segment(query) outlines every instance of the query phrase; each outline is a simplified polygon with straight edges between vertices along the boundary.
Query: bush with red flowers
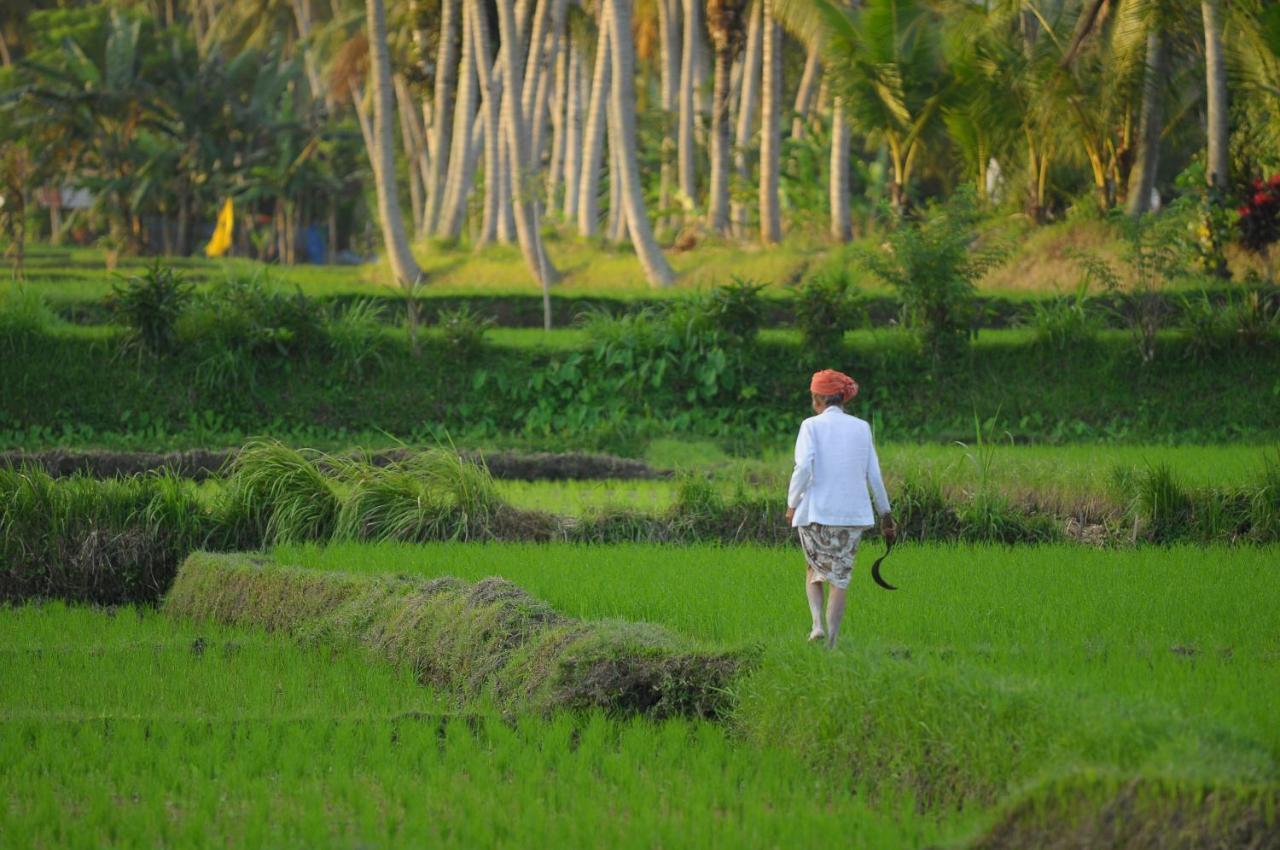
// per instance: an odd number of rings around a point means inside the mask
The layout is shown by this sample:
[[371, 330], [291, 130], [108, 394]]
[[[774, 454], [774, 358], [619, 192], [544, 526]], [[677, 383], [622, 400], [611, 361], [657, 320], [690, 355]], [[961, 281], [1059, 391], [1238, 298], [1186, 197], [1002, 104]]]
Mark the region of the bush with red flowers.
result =
[[1276, 174], [1268, 181], [1254, 180], [1252, 184], [1252, 192], [1246, 202], [1238, 208], [1239, 217], [1238, 221], [1242, 245], [1252, 251], [1261, 251], [1274, 242], [1280, 239], [1280, 174]]

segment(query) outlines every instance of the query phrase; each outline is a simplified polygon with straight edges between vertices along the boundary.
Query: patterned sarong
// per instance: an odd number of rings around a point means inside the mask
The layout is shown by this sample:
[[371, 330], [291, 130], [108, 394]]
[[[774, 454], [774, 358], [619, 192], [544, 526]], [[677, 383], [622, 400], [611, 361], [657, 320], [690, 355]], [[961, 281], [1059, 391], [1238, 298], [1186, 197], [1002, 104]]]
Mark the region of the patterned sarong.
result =
[[867, 526], [829, 526], [815, 523], [797, 528], [807, 564], [813, 572], [812, 582], [828, 581], [834, 587], [847, 588], [851, 577], [855, 556], [860, 539]]

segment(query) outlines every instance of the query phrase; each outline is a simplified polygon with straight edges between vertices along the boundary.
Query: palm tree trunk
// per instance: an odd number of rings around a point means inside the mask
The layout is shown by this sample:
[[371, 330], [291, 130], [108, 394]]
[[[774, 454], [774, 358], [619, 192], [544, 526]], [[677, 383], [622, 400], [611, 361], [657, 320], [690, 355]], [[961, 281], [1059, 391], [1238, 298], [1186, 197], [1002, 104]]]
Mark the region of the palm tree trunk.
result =
[[[543, 287], [545, 301], [557, 273], [546, 256], [537, 219], [536, 208], [525, 179], [528, 162], [525, 144], [527, 138], [520, 104], [517, 94], [522, 91], [520, 44], [517, 40], [516, 27], [513, 11], [508, 2], [497, 3], [501, 44], [500, 48], [505, 86], [503, 123], [505, 127], [509, 157], [512, 168], [512, 203], [518, 240], [527, 264], [537, 280]], [[550, 318], [549, 312], [544, 315], [544, 324], [549, 330]]]
[[799, 139], [803, 137], [806, 122], [818, 89], [818, 85], [822, 72], [819, 52], [816, 44], [811, 44], [808, 49], [805, 67], [796, 95], [791, 132], [791, 139]]
[[781, 141], [780, 129], [781, 81], [781, 27], [772, 12], [774, 0], [764, 0], [762, 48], [761, 146], [759, 199], [761, 223], [761, 240], [767, 245], [781, 240], [781, 222], [779, 200], [780, 149]]
[[[742, 63], [741, 86], [734, 145], [734, 168], [739, 181], [744, 185], [750, 180], [749, 159], [748, 154], [755, 121], [755, 111], [759, 90], [761, 68], [763, 0], [756, 0], [751, 9], [744, 55]], [[740, 201], [731, 201], [731, 217], [737, 238], [746, 238], [748, 223], [748, 206]]]
[[[488, 71], [488, 57], [476, 55], [475, 45], [478, 41], [471, 31], [481, 24], [470, 5], [463, 11], [462, 32], [455, 98], [451, 115], [437, 110], [437, 125], [443, 124], [451, 118], [450, 153], [448, 160], [448, 175], [435, 230], [438, 236], [447, 239], [456, 239], [462, 232], [466, 216], [466, 205], [474, 163], [470, 161], [470, 131], [476, 110], [477, 75]], [[439, 156], [435, 165], [438, 170], [444, 157]]]
[[1207, 157], [1206, 180], [1211, 187], [1217, 186], [1225, 189], [1229, 184], [1229, 162], [1228, 151], [1229, 135], [1227, 78], [1222, 39], [1222, 27], [1219, 0], [1202, 0], [1201, 6], [1205, 38], [1206, 87], [1207, 95]]
[[708, 227], [715, 232], [727, 236], [730, 232], [729, 205], [730, 151], [729, 119], [730, 81], [732, 58], [729, 34], [723, 32], [713, 39], [715, 46], [715, 58], [710, 142], [711, 146], [710, 165], [710, 194], [708, 208]]
[[662, 145], [660, 154], [659, 207], [664, 213], [672, 207], [674, 168], [673, 158], [677, 149], [675, 123], [678, 84], [680, 79], [680, 26], [678, 8], [679, 0], [658, 0], [659, 32], [660, 101], [662, 112], [663, 128]]
[[515, 214], [512, 208], [512, 180], [515, 167], [512, 161], [509, 141], [501, 116], [505, 114], [507, 96], [505, 90], [499, 102], [498, 168], [495, 173], [495, 188], [497, 195], [497, 242], [506, 245], [515, 244], [518, 240], [515, 221]]
[[562, 176], [566, 139], [566, 119], [569, 103], [569, 68], [571, 51], [566, 41], [563, 49], [559, 50], [556, 57], [554, 83], [551, 99], [551, 112], [552, 134], [549, 163], [547, 169], [545, 193], [548, 211], [559, 210], [558, 197]]
[[[459, 0], [441, 0], [440, 32], [435, 76], [433, 108], [434, 119], [431, 129], [431, 139], [428, 146], [433, 157], [428, 181], [424, 227], [430, 233], [438, 230], [450, 158], [447, 154], [453, 147], [452, 136], [454, 111], [452, 98], [458, 73], [466, 74], [470, 65], [466, 57], [470, 50], [464, 26], [459, 45], [457, 30], [457, 19], [459, 15]], [[459, 46], [463, 56], [459, 59]]]
[[[373, 90], [373, 138], [375, 146], [369, 153], [373, 167], [379, 215], [386, 250], [396, 279], [411, 294], [421, 282], [422, 274], [410, 250], [399, 204], [395, 176], [392, 130], [392, 91], [390, 63], [388, 54], [385, 12], [382, 0], [367, 0], [370, 73]], [[416, 343], [416, 324], [413, 329]]]
[[610, 82], [611, 69], [609, 31], [603, 21], [597, 20], [598, 37], [591, 95], [584, 138], [582, 171], [579, 183], [578, 224], [580, 236], [591, 237], [597, 233], [599, 213], [597, 196], [605, 129], [607, 98]]
[[563, 217], [566, 223], [577, 221], [578, 199], [578, 183], [581, 169], [583, 128], [582, 123], [583, 88], [582, 51], [576, 44], [570, 49], [569, 70], [569, 81], [567, 93], [565, 154], [563, 166], [564, 170]]
[[414, 105], [405, 80], [399, 75], [394, 75], [393, 82], [396, 96], [403, 149], [406, 157], [411, 203], [411, 209], [415, 233], [421, 233], [423, 225], [423, 214], [425, 207], [424, 182], [427, 172], [425, 153], [418, 145], [412, 124], [416, 119]]
[[695, 96], [695, 68], [697, 61], [697, 41], [700, 0], [683, 0], [682, 64], [681, 68], [677, 141], [678, 185], [683, 204], [690, 208], [697, 200], [697, 184], [695, 162], [694, 114], [696, 109]]
[[608, 194], [607, 215], [605, 231], [606, 237], [609, 242], [615, 244], [621, 243], [626, 235], [626, 221], [622, 214], [622, 205], [620, 197], [619, 162], [616, 139], [610, 138], [608, 145], [609, 166], [608, 171]]
[[832, 109], [832, 133], [830, 164], [830, 187], [829, 200], [831, 220], [830, 225], [831, 236], [838, 241], [847, 243], [852, 237], [849, 176], [850, 144], [850, 129], [846, 117], [842, 98], [836, 97]]
[[[499, 175], [501, 167], [500, 113], [501, 78], [491, 70], [488, 21], [482, 21], [475, 25], [466, 24], [473, 37], [472, 49], [478, 58], [479, 78], [482, 100], [483, 138], [485, 183], [483, 212], [480, 231], [476, 241], [476, 247], [481, 248], [497, 240], [500, 214], [501, 181]], [[470, 7], [463, 13], [470, 17]]]
[[619, 172], [621, 183], [621, 199], [632, 244], [651, 284], [657, 286], [668, 286], [674, 279], [674, 273], [656, 242], [645, 209], [637, 159], [636, 145], [633, 62], [631, 40], [631, 0], [609, 0], [607, 18], [613, 46], [612, 96], [610, 100], [609, 134], [611, 146], [616, 146], [619, 152]]
[[1135, 153], [1134, 167], [1130, 174], [1127, 212], [1134, 218], [1150, 211], [1158, 166], [1163, 117], [1161, 103], [1167, 77], [1167, 37], [1158, 24], [1153, 24], [1147, 38], [1146, 60], [1137, 149]]

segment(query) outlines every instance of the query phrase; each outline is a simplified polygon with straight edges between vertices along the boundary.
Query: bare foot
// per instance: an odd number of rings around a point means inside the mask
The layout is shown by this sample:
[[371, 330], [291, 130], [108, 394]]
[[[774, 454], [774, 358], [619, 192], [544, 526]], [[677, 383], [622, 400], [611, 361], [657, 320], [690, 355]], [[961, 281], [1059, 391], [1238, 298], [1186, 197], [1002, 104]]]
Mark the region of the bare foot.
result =
[[807, 640], [813, 642], [821, 639], [826, 636], [824, 631], [820, 627], [812, 629]]

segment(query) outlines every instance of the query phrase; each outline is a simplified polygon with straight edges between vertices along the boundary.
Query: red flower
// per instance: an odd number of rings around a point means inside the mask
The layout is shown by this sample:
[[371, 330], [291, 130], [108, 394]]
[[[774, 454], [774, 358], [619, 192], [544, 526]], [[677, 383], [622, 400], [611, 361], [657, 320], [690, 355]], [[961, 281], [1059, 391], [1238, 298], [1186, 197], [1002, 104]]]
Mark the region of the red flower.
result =
[[1275, 189], [1280, 189], [1280, 172], [1271, 178], [1268, 184], [1270, 188]]
[[1263, 181], [1260, 179], [1256, 179], [1252, 181], [1252, 188], [1255, 190], [1259, 190], [1263, 188]]
[[1260, 207], [1269, 205], [1275, 202], [1275, 197], [1269, 193], [1265, 192], [1259, 192], [1254, 194], [1252, 201], [1253, 204]]
[[1248, 216], [1251, 212], [1251, 208], [1247, 205], [1244, 205], [1239, 207], [1237, 211], [1240, 217], [1244, 218]]

